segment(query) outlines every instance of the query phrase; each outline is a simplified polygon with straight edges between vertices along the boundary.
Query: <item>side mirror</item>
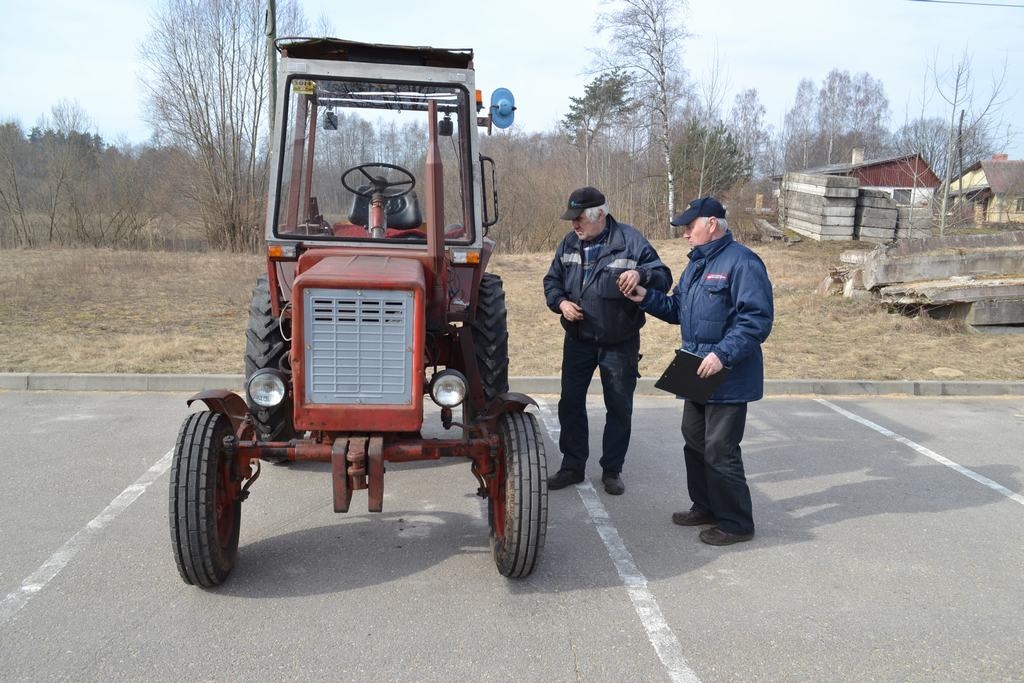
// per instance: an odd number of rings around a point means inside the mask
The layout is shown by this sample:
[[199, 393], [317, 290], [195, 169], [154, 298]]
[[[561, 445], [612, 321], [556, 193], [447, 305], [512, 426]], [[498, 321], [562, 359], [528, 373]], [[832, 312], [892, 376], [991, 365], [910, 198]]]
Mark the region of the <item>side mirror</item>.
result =
[[448, 114], [446, 114], [443, 119], [438, 122], [438, 135], [440, 136], [449, 137], [453, 135], [453, 122]]
[[337, 130], [337, 116], [334, 111], [327, 110], [324, 114], [322, 125], [323, 130]]
[[495, 126], [502, 129], [507, 128], [512, 125], [514, 118], [514, 112], [516, 108], [514, 104], [514, 97], [508, 89], [504, 88], [498, 88], [493, 92], [489, 110], [490, 118]]

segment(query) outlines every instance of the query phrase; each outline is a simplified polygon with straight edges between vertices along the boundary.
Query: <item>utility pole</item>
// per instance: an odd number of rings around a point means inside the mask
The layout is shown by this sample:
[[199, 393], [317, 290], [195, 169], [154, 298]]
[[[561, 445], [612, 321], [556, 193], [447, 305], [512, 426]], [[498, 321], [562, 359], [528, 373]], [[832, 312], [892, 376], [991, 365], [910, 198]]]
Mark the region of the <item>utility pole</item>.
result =
[[963, 187], [963, 151], [964, 147], [963, 140], [963, 125], [965, 110], [962, 109], [959, 120], [957, 141], [958, 153], [958, 195], [962, 204], [963, 201], [962, 189]]

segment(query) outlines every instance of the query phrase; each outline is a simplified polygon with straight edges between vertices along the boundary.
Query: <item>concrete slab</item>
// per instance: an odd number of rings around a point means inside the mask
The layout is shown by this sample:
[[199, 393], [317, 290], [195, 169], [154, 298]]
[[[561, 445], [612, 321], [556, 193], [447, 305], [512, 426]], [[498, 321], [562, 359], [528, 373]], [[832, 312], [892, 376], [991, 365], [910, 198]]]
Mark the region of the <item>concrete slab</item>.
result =
[[841, 239], [852, 240], [853, 236], [853, 225], [833, 226], [824, 226], [817, 222], [787, 217], [784, 222], [784, 227], [798, 232], [805, 231], [820, 236], [826, 236], [835, 239]]
[[955, 235], [904, 242], [885, 249], [885, 255], [890, 257], [957, 249], [985, 249], [1011, 247], [1024, 247], [1024, 231], [1012, 231], [992, 234], [980, 235]]
[[856, 209], [856, 204], [846, 199], [838, 199], [795, 192], [784, 192], [780, 199], [780, 205], [787, 210], [793, 209], [816, 214], [854, 216]]
[[896, 204], [891, 199], [885, 198], [866, 197], [861, 194], [858, 198], [857, 203], [858, 207], [871, 208], [885, 210], [890, 210], [894, 213], [896, 213]]
[[856, 187], [849, 188], [843, 187], [825, 187], [797, 182], [787, 182], [783, 181], [782, 190], [785, 191], [800, 192], [834, 198], [843, 198], [853, 200], [858, 196], [858, 191]]
[[893, 209], [883, 209], [858, 206], [856, 210], [856, 216], [865, 222], [874, 221], [880, 221], [886, 224], [891, 224], [895, 225], [897, 218], [897, 212]]
[[787, 220], [801, 220], [813, 224], [817, 224], [825, 226], [841, 226], [852, 227], [855, 223], [855, 219], [853, 215], [838, 216], [817, 214], [794, 209], [786, 208], [784, 214]]
[[795, 172], [789, 172], [784, 175], [783, 182], [793, 182], [826, 187], [837, 188], [859, 188], [859, 182], [856, 178], [845, 176], [839, 176], [819, 174], [807, 174]]
[[960, 302], [972, 302], [986, 300], [1011, 300], [1024, 299], [1024, 277], [1017, 278], [1005, 278], [962, 280], [944, 280], [904, 283], [882, 287], [880, 293], [884, 301], [899, 304], [942, 304]]
[[971, 304], [965, 318], [965, 322], [972, 325], [1007, 325], [1024, 324], [1024, 300], [1007, 299], [1009, 300], [980, 300]]
[[[870, 289], [900, 283], [938, 280], [955, 276], [990, 277], [994, 275], [1024, 273], [1024, 246], [1017, 248], [971, 249], [949, 249], [942, 252], [929, 251], [900, 254], [898, 245], [871, 253], [865, 265], [865, 284]], [[935, 238], [922, 240], [907, 240], [898, 244], [916, 242], [935, 242]]]

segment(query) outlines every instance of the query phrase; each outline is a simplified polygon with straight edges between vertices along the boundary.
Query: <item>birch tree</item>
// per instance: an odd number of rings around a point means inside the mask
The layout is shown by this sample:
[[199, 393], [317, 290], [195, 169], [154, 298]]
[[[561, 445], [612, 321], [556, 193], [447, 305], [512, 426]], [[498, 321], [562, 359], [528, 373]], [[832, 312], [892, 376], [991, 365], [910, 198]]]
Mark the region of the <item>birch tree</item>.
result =
[[826, 150], [825, 159], [826, 164], [833, 163], [836, 143], [838, 138], [845, 130], [847, 126], [847, 118], [852, 105], [850, 76], [848, 72], [833, 69], [826, 78], [819, 93], [817, 115], [818, 128], [824, 138]]
[[608, 31], [612, 52], [604, 57], [612, 64], [633, 75], [644, 97], [640, 100], [651, 112], [657, 126], [655, 133], [664, 165], [667, 214], [669, 218], [675, 214], [675, 180], [672, 167], [672, 140], [673, 106], [681, 89], [684, 75], [680, 66], [682, 43], [688, 36], [683, 18], [688, 6], [685, 0], [620, 0], [608, 4], [612, 7], [598, 16], [597, 32]]

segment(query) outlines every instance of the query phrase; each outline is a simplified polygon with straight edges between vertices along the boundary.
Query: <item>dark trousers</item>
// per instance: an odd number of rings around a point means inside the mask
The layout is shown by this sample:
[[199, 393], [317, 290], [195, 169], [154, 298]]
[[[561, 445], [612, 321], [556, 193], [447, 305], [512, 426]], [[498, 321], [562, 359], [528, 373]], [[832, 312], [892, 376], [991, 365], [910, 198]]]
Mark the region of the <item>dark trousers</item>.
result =
[[561, 468], [583, 473], [589, 454], [589, 429], [585, 397], [595, 369], [599, 367], [606, 413], [600, 464], [605, 473], [621, 473], [630, 438], [633, 398], [638, 376], [638, 358], [640, 339], [638, 334], [623, 342], [612, 345], [601, 345], [591, 342], [577, 340], [567, 335], [564, 340], [561, 380], [561, 395], [558, 406], [560, 429], [559, 447], [563, 455]]
[[691, 509], [710, 512], [717, 518], [719, 528], [730, 533], [754, 533], [752, 505], [741, 456], [740, 443], [744, 433], [747, 403], [727, 404], [703, 404], [687, 400], [684, 406], [681, 428], [685, 443], [684, 450], [688, 490], [693, 505]]

